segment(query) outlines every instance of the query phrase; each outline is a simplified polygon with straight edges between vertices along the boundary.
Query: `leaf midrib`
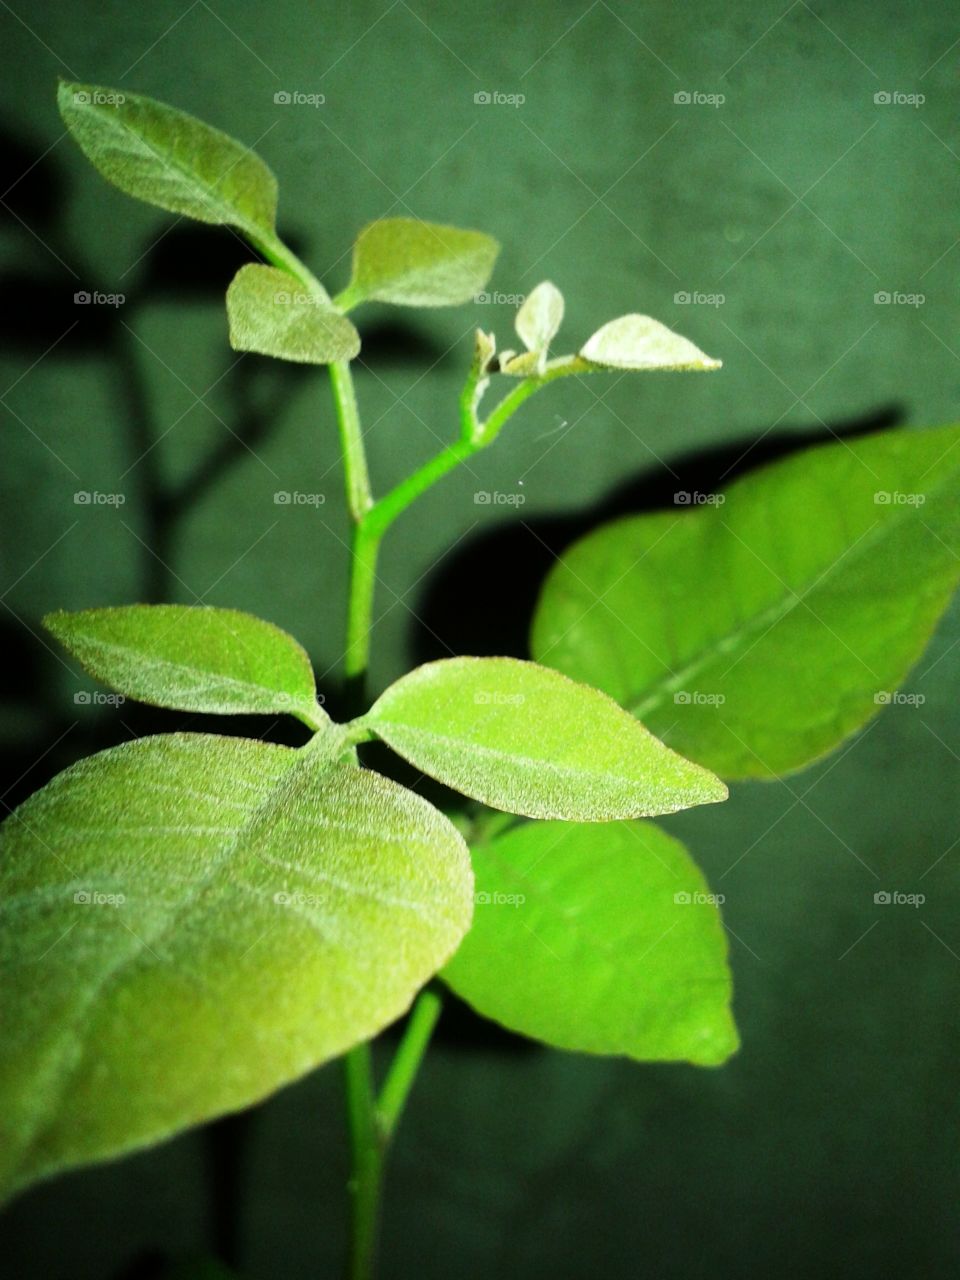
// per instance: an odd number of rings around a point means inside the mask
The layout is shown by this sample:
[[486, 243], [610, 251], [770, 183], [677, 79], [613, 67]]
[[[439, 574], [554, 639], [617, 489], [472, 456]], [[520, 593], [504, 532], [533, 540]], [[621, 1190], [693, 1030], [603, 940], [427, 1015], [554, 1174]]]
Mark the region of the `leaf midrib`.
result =
[[[61, 1108], [69, 1086], [84, 1057], [83, 1037], [77, 1035], [76, 1028], [93, 1003], [120, 972], [127, 968], [171, 929], [181, 914], [195, 905], [229, 857], [234, 853], [242, 836], [275, 799], [278, 788], [289, 776], [291, 769], [297, 768], [297, 760], [291, 760], [277, 782], [260, 801], [251, 808], [249, 820], [236, 829], [233, 839], [225, 843], [192, 891], [162, 915], [158, 928], [151, 932], [148, 939], [135, 935], [137, 945], [100, 973], [88, 990], [86, 999], [80, 1000], [72, 1007], [74, 1014], [56, 1039], [57, 1064], [52, 1074], [58, 1078], [55, 1098], [46, 1109], [43, 1121], [35, 1125], [31, 1139], [17, 1154], [17, 1171], [21, 1170], [37, 1147]], [[80, 1051], [76, 1059], [64, 1068], [64, 1042], [69, 1037], [79, 1043]], [[275, 747], [279, 751], [294, 751], [290, 748]]]
[[[302, 691], [293, 691], [258, 683], [149, 654], [132, 646], [105, 640], [98, 637], [84, 636], [81, 631], [80, 637], [87, 646], [101, 650], [106, 653], [123, 655], [128, 661], [132, 659], [138, 667], [161, 672], [181, 673], [207, 678], [211, 683], [196, 690], [189, 690], [190, 696], [202, 695], [217, 684], [233, 689], [296, 699], [296, 706], [317, 716], [324, 714], [319, 706]], [[270, 711], [291, 710], [287, 707], [271, 707]], [[90, 671], [97, 679], [101, 678], [95, 670]], [[135, 700], [144, 700], [134, 695]]]
[[[680, 671], [654, 680], [643, 692], [630, 695], [623, 704], [628, 711], [642, 721], [649, 712], [659, 707], [668, 695], [725, 653], [736, 651], [738, 640], [750, 638], [754, 632], [774, 625], [806, 600], [807, 594], [829, 580], [842, 563], [845, 567], [856, 562], [884, 536], [892, 535], [890, 517], [877, 520], [872, 528], [855, 545], [839, 555], [829, 566], [751, 619], [745, 625], [718, 637]], [[932, 487], [932, 493], [940, 493], [954, 476], [952, 471]], [[907, 507], [895, 508], [898, 522], [918, 513]], [[722, 521], [720, 510], [707, 516]]]
[[[222, 223], [235, 226], [255, 236], [272, 231], [272, 226], [265, 226], [251, 220], [234, 205], [227, 202], [221, 192], [184, 165], [172, 154], [161, 153], [142, 133], [137, 131], [116, 112], [108, 112], [98, 109], [99, 118], [108, 125], [108, 131], [134, 139], [142, 144], [163, 168], [173, 170], [182, 182], [200, 190], [204, 199], [211, 207], [212, 211], [220, 213]], [[230, 171], [245, 156], [255, 157], [255, 153], [243, 148], [243, 157], [238, 157], [226, 172]], [[122, 154], [130, 155], [129, 149], [115, 143]]]

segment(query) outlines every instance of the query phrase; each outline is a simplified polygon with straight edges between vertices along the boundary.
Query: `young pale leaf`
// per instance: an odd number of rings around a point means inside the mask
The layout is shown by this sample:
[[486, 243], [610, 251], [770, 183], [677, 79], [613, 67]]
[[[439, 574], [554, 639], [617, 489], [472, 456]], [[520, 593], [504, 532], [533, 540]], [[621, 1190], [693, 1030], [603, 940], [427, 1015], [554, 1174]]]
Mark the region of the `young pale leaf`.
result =
[[536, 664], [508, 658], [454, 658], [423, 665], [389, 687], [362, 722], [421, 771], [470, 797], [497, 808], [528, 816], [593, 821], [661, 814], [726, 798], [726, 787], [711, 774], [670, 751], [603, 693]]
[[895, 431], [817, 447], [747, 476], [722, 495], [677, 494], [676, 501], [689, 509], [618, 520], [601, 528], [568, 550], [548, 578], [535, 616], [531, 649], [538, 660], [602, 688], [680, 751], [728, 778], [775, 776], [798, 769], [832, 750], [887, 703], [922, 652], [960, 577], [960, 427], [923, 432]]
[[630, 314], [608, 322], [590, 338], [580, 351], [581, 357], [591, 364], [605, 368], [644, 371], [651, 370], [702, 371], [719, 369], [723, 363], [706, 355], [690, 341], [673, 332], [661, 323], [647, 316]]
[[518, 312], [515, 321], [516, 332], [529, 352], [545, 353], [560, 327], [564, 313], [564, 299], [560, 291], [548, 280], [535, 287], [525, 300]]
[[250, 263], [239, 270], [227, 290], [227, 306], [231, 346], [236, 350], [249, 351], [298, 362], [321, 364], [353, 359], [360, 351], [360, 337], [352, 322], [333, 307], [326, 296], [307, 293], [291, 275], [274, 267]]
[[474, 368], [479, 380], [485, 378], [496, 355], [496, 339], [493, 333], [486, 333], [478, 328], [475, 333]]
[[425, 307], [455, 305], [469, 301], [487, 282], [499, 250], [499, 244], [491, 237], [483, 233], [400, 217], [373, 222], [362, 230], [354, 246], [352, 279], [338, 301], [345, 308], [370, 300], [401, 305]]
[[243, 1107], [371, 1036], [404, 1012], [416, 991], [449, 957], [470, 923], [474, 887], [466, 847], [453, 826], [424, 800], [387, 779], [324, 755], [241, 739], [189, 734], [140, 739], [89, 758], [58, 776], [7, 819], [0, 832], [0, 1012], [5, 1038], [0, 1064], [0, 1188], [5, 1194], [53, 1172], [144, 1146], [214, 1116]]
[[289, 634], [262, 619], [232, 609], [178, 605], [138, 605], [49, 614], [43, 624], [71, 652], [91, 675], [124, 695], [149, 704], [181, 710], [219, 714], [244, 713], [292, 713], [314, 727], [331, 723], [317, 702], [313, 673], [307, 653]]
[[87, 157], [106, 179], [129, 195], [159, 207], [209, 223], [233, 225], [258, 237], [274, 235], [277, 198], [277, 181], [262, 160], [241, 143], [189, 115], [147, 97], [98, 86], [61, 82], [58, 93], [59, 108], [66, 126]]
[[715, 899], [684, 847], [651, 822], [593, 825], [547, 822], [521, 824], [472, 849], [477, 888], [474, 924], [442, 976], [479, 1014], [558, 1048], [653, 1061], [685, 1060], [704, 1066], [720, 1065], [738, 1048], [738, 1038], [730, 1008], [731, 986], [726, 941]]
[[511, 351], [501, 352], [498, 371], [509, 376], [522, 377], [535, 377], [540, 375], [543, 371], [545, 361], [543, 352], [534, 352], [528, 351], [517, 354]]

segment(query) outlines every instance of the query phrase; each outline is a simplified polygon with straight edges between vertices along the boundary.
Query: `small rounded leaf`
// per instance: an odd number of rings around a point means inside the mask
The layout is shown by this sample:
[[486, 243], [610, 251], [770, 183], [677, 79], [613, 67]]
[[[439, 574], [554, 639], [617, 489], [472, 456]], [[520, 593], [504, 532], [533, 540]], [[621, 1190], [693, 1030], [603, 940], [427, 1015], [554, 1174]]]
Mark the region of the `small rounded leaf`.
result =
[[545, 361], [545, 353], [528, 351], [517, 354], [511, 351], [501, 353], [499, 365], [499, 372], [508, 376], [521, 377], [537, 377], [543, 372]]
[[517, 313], [514, 327], [529, 352], [546, 352], [559, 329], [564, 315], [564, 299], [559, 290], [549, 281], [543, 281], [529, 294]]
[[706, 355], [690, 341], [675, 333], [658, 321], [644, 315], [630, 314], [608, 322], [590, 338], [580, 351], [580, 355], [590, 363], [606, 368], [643, 371], [650, 370], [702, 371], [719, 369], [723, 363]]
[[333, 307], [327, 297], [310, 293], [291, 275], [274, 267], [260, 264], [249, 264], [240, 269], [229, 286], [226, 299], [231, 346], [236, 350], [253, 352], [301, 363], [323, 364], [353, 359], [360, 351], [360, 336], [350, 320]]
[[361, 231], [354, 246], [352, 279], [339, 300], [345, 309], [367, 299], [400, 305], [431, 307], [461, 304], [469, 300], [487, 283], [500, 247], [493, 238], [483, 233], [407, 218], [390, 218], [371, 223]]
[[478, 377], [484, 377], [489, 371], [496, 354], [496, 339], [493, 333], [488, 334], [478, 328], [475, 335], [475, 345], [474, 364]]

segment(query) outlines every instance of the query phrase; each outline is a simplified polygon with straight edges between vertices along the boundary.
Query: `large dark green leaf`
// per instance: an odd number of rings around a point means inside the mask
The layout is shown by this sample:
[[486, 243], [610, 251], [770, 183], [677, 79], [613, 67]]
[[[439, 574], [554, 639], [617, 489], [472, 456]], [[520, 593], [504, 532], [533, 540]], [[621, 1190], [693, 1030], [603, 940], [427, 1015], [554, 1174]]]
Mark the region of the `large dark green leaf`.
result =
[[677, 750], [728, 778], [778, 775], [801, 767], [831, 750], [885, 704], [921, 653], [960, 576], [960, 428], [890, 432], [815, 448], [745, 477], [724, 495], [680, 494], [676, 511], [623, 519], [598, 529], [566, 552], [547, 580], [534, 620], [531, 646], [536, 660], [603, 689]]
[[716, 900], [682, 845], [651, 822], [601, 824], [523, 823], [472, 849], [478, 889], [474, 925], [443, 974], [448, 984], [481, 1014], [556, 1047], [649, 1060], [687, 1060], [702, 1065], [720, 1064], [737, 1048], [738, 1040], [730, 1009], [731, 987], [726, 944]]

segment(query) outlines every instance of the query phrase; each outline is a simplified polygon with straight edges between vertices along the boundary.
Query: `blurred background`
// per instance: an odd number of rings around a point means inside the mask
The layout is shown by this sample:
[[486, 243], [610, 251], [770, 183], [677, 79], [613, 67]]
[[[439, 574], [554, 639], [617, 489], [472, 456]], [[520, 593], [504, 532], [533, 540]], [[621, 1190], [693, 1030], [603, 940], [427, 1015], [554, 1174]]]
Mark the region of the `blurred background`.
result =
[[[81, 681], [38, 630], [45, 610], [165, 599], [239, 607], [267, 617], [305, 642], [335, 711], [347, 555], [336, 438], [324, 374], [229, 351], [222, 293], [247, 253], [230, 232], [180, 222], [108, 188], [66, 137], [54, 104], [57, 75], [142, 92], [175, 104], [254, 146], [280, 178], [280, 230], [331, 288], [346, 283], [353, 234], [367, 220], [400, 213], [492, 231], [504, 244], [487, 301], [447, 311], [364, 308], [358, 386], [375, 484], [382, 490], [456, 433], [455, 405], [477, 324], [510, 336], [515, 296], [549, 277], [565, 291], [570, 346], [624, 311], [650, 312], [726, 362], [717, 376], [598, 377], [537, 396], [492, 449], [438, 487], [396, 526], [383, 561], [372, 679], [377, 690], [415, 661], [454, 652], [523, 654], [534, 594], [557, 550], [615, 512], [668, 504], [675, 489], [712, 490], [765, 459], [834, 434], [955, 420], [960, 382], [956, 312], [960, 154], [957, 106], [960, 14], [945, 2], [907, 8], [890, 0], [589, 3], [459, 6], [399, 0], [324, 1], [2, 2], [0, 268], [3, 302], [0, 618], [6, 707], [0, 724], [4, 803], [11, 806], [79, 756], [176, 718], [74, 703]], [[743, 1050], [726, 1068], [653, 1067], [551, 1052], [499, 1032], [452, 1004], [418, 1084], [391, 1163], [383, 1235], [384, 1277], [669, 1277], [947, 1274], [957, 1266], [958, 857], [960, 607], [955, 602], [907, 686], [926, 701], [892, 707], [829, 761], [781, 783], [736, 785], [730, 803], [670, 820], [725, 898]], [[193, 1255], [220, 1256], [249, 1278], [336, 1276], [344, 1240], [345, 1147], [338, 1068], [330, 1065], [253, 1111], [116, 1164], [71, 1174], [25, 1194], [0, 1217], [0, 1254], [10, 1277], [150, 1277]], [[878, 889], [925, 894], [923, 908], [874, 905]], [[475, 493], [523, 492], [522, 509], [477, 505]], [[313, 506], [276, 505], [278, 490], [324, 495]], [[111, 303], [75, 303], [76, 293], [123, 295]]]

